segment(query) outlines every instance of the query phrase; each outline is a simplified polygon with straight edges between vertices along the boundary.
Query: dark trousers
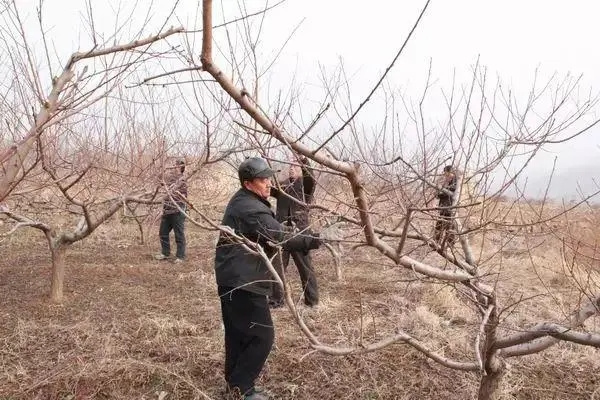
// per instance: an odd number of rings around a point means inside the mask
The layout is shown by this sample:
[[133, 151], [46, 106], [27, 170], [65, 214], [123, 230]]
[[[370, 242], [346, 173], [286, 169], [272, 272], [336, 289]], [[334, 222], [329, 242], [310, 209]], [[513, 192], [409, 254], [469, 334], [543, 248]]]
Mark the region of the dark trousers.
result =
[[445, 210], [441, 210], [439, 219], [436, 222], [434, 233], [434, 240], [439, 243], [444, 247], [447, 245], [453, 245], [456, 241], [456, 225], [454, 221], [452, 213]]
[[274, 328], [266, 296], [235, 288], [219, 286], [218, 291], [220, 297], [223, 323], [225, 330], [225, 380], [231, 389], [236, 388], [243, 394], [252, 390], [271, 350], [274, 340]]
[[[286, 250], [281, 250], [281, 256], [276, 255], [274, 265], [275, 268], [284, 280], [282, 271], [286, 271], [289, 264], [290, 254], [298, 270], [301, 279], [304, 296], [304, 301], [306, 305], [313, 306], [317, 305], [319, 301], [318, 285], [315, 273], [312, 264], [311, 256], [309, 251], [295, 251], [291, 252]], [[277, 283], [273, 283], [272, 292], [272, 302], [277, 303], [283, 302], [283, 293]]]
[[169, 236], [172, 229], [174, 232], [175, 240], [177, 248], [176, 257], [180, 259], [185, 259], [186, 241], [184, 231], [185, 216], [181, 211], [173, 214], [163, 214], [161, 220], [159, 231], [159, 235], [161, 246], [161, 251], [163, 255], [168, 256], [170, 255], [170, 238]]

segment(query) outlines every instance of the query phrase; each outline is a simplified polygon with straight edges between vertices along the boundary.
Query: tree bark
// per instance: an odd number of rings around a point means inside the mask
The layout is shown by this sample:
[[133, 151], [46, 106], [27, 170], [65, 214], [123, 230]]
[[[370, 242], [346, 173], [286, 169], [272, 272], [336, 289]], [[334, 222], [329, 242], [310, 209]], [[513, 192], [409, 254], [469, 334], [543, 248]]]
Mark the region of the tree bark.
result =
[[503, 363], [499, 361], [498, 368], [492, 371], [487, 372], [481, 377], [478, 395], [478, 400], [496, 400], [500, 398], [500, 394], [498, 390], [503, 376], [505, 372], [505, 367]]
[[145, 243], [145, 235], [142, 223], [136, 218], [135, 220], [140, 234], [139, 239], [139, 243], [140, 245], [144, 245]]
[[145, 242], [145, 235], [142, 222], [140, 216], [136, 215], [136, 210], [138, 206], [137, 203], [134, 207], [128, 203], [126, 205], [126, 209], [129, 210], [130, 214], [131, 214], [130, 218], [132, 218], [135, 222], [138, 228], [138, 230], [140, 234], [139, 239], [139, 244], [144, 246]]
[[496, 346], [497, 327], [499, 323], [499, 316], [495, 296], [492, 295], [487, 298], [489, 299], [488, 306], [493, 307], [491, 311], [488, 319], [483, 328], [484, 340], [481, 350], [483, 365], [483, 373], [480, 382], [478, 396], [478, 400], [496, 400], [500, 398], [500, 394], [498, 390], [500, 386], [501, 381], [506, 369], [506, 364], [498, 354], [498, 350]]
[[329, 250], [333, 257], [334, 261], [336, 276], [336, 281], [340, 282], [343, 281], [343, 273], [341, 263], [341, 247], [339, 243], [330, 244], [325, 242], [325, 247]]
[[52, 275], [51, 282], [50, 301], [57, 303], [61, 303], [63, 299], [65, 268], [65, 256], [67, 245], [55, 239], [52, 239], [50, 245], [51, 256], [52, 260]]

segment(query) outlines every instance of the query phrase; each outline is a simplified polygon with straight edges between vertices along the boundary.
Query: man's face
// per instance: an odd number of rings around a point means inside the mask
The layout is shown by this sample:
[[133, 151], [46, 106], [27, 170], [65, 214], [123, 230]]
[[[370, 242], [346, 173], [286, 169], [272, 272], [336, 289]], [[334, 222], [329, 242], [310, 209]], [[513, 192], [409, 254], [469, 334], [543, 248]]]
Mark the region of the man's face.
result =
[[301, 168], [295, 165], [290, 165], [288, 170], [289, 178], [293, 180], [299, 178], [301, 175]]
[[450, 182], [454, 177], [454, 172], [444, 171], [444, 179], [446, 182]]
[[245, 181], [244, 184], [245, 188], [253, 192], [266, 200], [270, 195], [270, 191], [272, 186], [270, 178], [255, 178], [250, 181]]

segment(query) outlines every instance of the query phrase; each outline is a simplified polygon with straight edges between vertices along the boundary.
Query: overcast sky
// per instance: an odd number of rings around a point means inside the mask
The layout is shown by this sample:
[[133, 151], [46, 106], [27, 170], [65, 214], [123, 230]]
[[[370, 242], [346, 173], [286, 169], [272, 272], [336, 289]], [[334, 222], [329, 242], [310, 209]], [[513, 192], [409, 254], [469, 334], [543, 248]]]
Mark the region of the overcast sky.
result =
[[[467, 78], [477, 58], [492, 73], [514, 88], [529, 88], [537, 67], [542, 77], [583, 74], [582, 90], [600, 91], [600, 57], [598, 52], [600, 3], [592, 0], [520, 0], [493, 1], [489, 0], [433, 0], [422, 22], [391, 75], [391, 82], [409, 90], [420, 90], [431, 58], [434, 78], [443, 86], [456, 70], [457, 77]], [[268, 13], [261, 41], [264, 59], [278, 49], [297, 26], [297, 31], [288, 43], [271, 77], [271, 84], [284, 86], [293, 74], [306, 85], [318, 84], [319, 66], [334, 69], [341, 57], [353, 80], [358, 96], [365, 94], [396, 53], [422, 8], [424, 1], [360, 0], [288, 0]], [[551, 148], [531, 167], [531, 172], [539, 175], [548, 170], [552, 160], [558, 155], [558, 173], [569, 177], [568, 183], [594, 175], [600, 166], [600, 129], [596, 129], [567, 145]], [[57, 51], [63, 59], [73, 51], [88, 48], [89, 44], [81, 21], [85, 16], [85, 2], [81, 0], [45, 0], [44, 21]], [[113, 32], [119, 2], [111, 0], [92, 0], [96, 29], [105, 32]], [[142, 0], [136, 2], [122, 1], [120, 21], [127, 20], [121, 38], [138, 29], [150, 1]], [[199, 1], [181, 0], [171, 24], [183, 23], [187, 28], [200, 27]], [[239, 15], [239, 2], [235, 0], [214, 1], [215, 24]], [[161, 0], [154, 3], [152, 23], [144, 29], [148, 34], [154, 32], [173, 6], [173, 1]], [[22, 10], [28, 10], [29, 22], [33, 21], [35, 0], [16, 0]], [[245, 2], [248, 12], [259, 10], [266, 4], [264, 0], [250, 0]], [[569, 175], [568, 170], [577, 171], [577, 176]], [[134, 7], [137, 3], [131, 18], [126, 18]], [[227, 16], [221, 15], [222, 8]]]
[[[524, 1], [458, 0], [454, 1], [432, 1], [423, 21], [395, 69], [393, 76], [399, 85], [406, 85], [416, 78], [419, 87], [425, 75], [429, 59], [433, 60], [434, 75], [439, 79], [448, 81], [453, 69], [466, 78], [478, 55], [482, 64], [512, 87], [528, 89], [531, 85], [536, 67], [546, 77], [556, 73], [560, 76], [583, 74], [582, 88], [600, 91], [600, 54], [597, 50], [600, 27], [596, 20], [600, 12], [600, 3], [593, 1], [554, 1], [530, 0]], [[387, 65], [404, 38], [424, 2], [402, 2], [378, 0], [368, 2], [335, 0], [323, 1], [292, 1], [286, 8], [293, 10], [294, 20], [306, 17], [295, 40], [288, 48], [289, 55], [300, 54], [304, 63], [335, 63], [338, 56], [343, 56], [349, 69], [354, 68], [367, 79], [372, 71], [380, 71]], [[558, 155], [560, 172], [575, 166], [582, 170], [582, 166], [593, 164], [600, 171], [600, 128], [595, 130], [566, 146], [553, 146], [532, 168], [537, 172], [547, 171], [551, 161]], [[277, 20], [285, 30], [282, 18], [286, 13], [281, 9]]]

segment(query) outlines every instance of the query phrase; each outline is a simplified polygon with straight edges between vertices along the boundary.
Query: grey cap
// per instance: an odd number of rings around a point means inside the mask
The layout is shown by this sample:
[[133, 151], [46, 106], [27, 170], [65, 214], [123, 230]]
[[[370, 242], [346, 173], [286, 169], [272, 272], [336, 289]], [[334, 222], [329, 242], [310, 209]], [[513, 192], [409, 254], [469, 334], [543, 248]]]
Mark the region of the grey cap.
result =
[[248, 158], [241, 163], [238, 168], [238, 176], [241, 184], [242, 183], [247, 180], [251, 180], [255, 178], [267, 178], [272, 177], [276, 172], [270, 168], [268, 164], [264, 159], [257, 157], [252, 157]]

